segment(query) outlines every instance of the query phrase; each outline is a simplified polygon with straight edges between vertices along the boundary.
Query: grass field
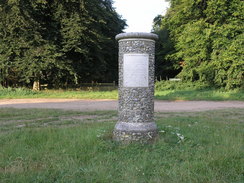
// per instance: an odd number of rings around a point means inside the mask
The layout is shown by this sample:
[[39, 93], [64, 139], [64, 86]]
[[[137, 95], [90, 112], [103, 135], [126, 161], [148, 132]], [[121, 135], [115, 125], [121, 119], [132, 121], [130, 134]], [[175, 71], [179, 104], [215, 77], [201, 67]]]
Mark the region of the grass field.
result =
[[214, 89], [207, 89], [197, 90], [191, 89], [187, 90], [180, 90], [174, 89], [176, 90], [172, 90], [158, 91], [156, 89], [155, 95], [155, 99], [162, 100], [201, 100], [216, 101], [235, 100], [243, 101], [244, 99], [244, 92], [242, 91], [235, 90], [225, 91]]
[[[2, 89], [0, 87], [0, 99], [23, 98], [58, 98], [81, 99], [118, 99], [118, 90], [108, 91], [93, 91], [71, 90], [52, 90], [34, 91], [27, 89], [17, 88], [19, 89], [8, 88]], [[181, 88], [179, 89], [165, 88], [167, 89], [156, 89], [155, 94], [155, 99], [162, 100], [240, 100], [244, 101], [244, 92], [239, 90], [233, 90], [227, 91], [208, 88], [204, 89], [187, 88], [185, 89]]]
[[47, 90], [37, 91], [33, 91], [29, 89], [19, 88], [16, 89], [12, 88], [7, 88], [3, 89], [4, 88], [0, 89], [0, 99], [23, 98], [60, 98], [79, 99], [116, 99], [118, 98], [118, 94], [117, 90], [109, 91], [93, 91], [73, 90]]
[[125, 146], [112, 141], [112, 131], [116, 121], [116, 112], [109, 111], [86, 113], [74, 111], [70, 111], [35, 109], [0, 109], [0, 183], [15, 183], [41, 182], [50, 183], [56, 182], [113, 183], [122, 183], [126, 182], [135, 183], [228, 183], [242, 183], [244, 179], [244, 109], [234, 109], [192, 113], [156, 113], [156, 120], [159, 130], [159, 135], [156, 141], [152, 144], [147, 145], [133, 144]]

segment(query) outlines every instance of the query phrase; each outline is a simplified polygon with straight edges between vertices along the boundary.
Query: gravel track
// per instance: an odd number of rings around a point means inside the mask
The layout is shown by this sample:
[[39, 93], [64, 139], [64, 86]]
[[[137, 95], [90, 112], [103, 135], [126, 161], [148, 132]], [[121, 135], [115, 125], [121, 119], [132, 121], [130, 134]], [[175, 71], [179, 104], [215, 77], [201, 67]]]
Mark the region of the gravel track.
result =
[[[41, 108], [70, 110], [87, 111], [113, 110], [117, 110], [118, 102], [117, 100], [91, 100], [69, 99], [0, 99], [0, 108]], [[155, 100], [155, 112], [185, 112], [204, 111], [220, 109], [233, 108], [244, 108], [244, 102], [240, 101], [163, 101]]]

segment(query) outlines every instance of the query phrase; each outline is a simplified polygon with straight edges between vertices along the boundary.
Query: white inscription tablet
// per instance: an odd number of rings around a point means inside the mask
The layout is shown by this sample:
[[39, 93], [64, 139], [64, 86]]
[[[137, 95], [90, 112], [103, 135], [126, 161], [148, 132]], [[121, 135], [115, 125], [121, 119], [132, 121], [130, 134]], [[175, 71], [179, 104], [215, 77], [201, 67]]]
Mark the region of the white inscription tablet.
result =
[[147, 54], [124, 54], [123, 61], [123, 83], [124, 87], [148, 87], [149, 83], [149, 55]]

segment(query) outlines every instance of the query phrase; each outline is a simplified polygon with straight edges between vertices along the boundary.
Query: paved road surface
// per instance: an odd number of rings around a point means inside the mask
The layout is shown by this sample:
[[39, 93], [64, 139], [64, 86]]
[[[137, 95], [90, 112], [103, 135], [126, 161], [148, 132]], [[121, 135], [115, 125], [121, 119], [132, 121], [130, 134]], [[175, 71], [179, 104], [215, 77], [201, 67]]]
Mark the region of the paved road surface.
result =
[[[45, 108], [56, 109], [71, 110], [86, 111], [109, 110], [117, 110], [117, 100], [91, 100], [69, 99], [2, 99], [0, 102], [0, 108]], [[155, 101], [155, 112], [168, 112], [173, 111], [177, 112], [192, 111], [203, 111], [219, 109], [232, 108], [244, 108], [244, 102], [240, 101]]]

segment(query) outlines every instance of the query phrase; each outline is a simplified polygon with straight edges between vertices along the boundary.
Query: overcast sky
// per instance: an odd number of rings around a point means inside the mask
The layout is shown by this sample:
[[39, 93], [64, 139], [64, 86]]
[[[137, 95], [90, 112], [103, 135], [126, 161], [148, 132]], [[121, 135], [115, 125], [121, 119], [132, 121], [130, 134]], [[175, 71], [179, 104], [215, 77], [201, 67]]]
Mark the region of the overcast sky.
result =
[[124, 31], [127, 32], [150, 32], [152, 28], [153, 19], [158, 15], [161, 14], [161, 15], [165, 14], [166, 11], [169, 6], [169, 3], [164, 1], [165, 0], [114, 0], [114, 6], [119, 14], [122, 15], [122, 18], [127, 20], [128, 28]]

